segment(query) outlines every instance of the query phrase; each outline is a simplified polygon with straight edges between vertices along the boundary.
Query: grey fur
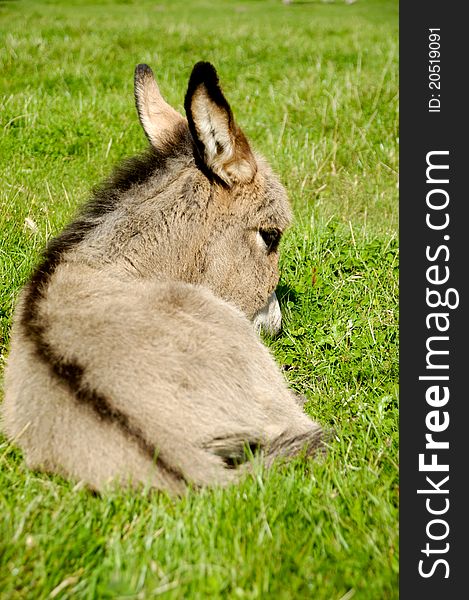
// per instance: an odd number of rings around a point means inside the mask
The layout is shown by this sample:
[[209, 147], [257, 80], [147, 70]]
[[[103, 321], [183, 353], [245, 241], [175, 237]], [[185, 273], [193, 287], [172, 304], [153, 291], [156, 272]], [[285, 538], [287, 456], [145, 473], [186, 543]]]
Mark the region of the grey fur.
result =
[[292, 217], [285, 191], [262, 157], [255, 155], [234, 121], [211, 64], [199, 62], [191, 75], [185, 105], [190, 123], [165, 103], [148, 66], [136, 67], [135, 92], [140, 121], [152, 146], [146, 155], [131, 161], [102, 186], [75, 221], [49, 245], [42, 262], [21, 294], [15, 313], [11, 347], [5, 374], [5, 399], [2, 409], [2, 427], [11, 441], [21, 447], [30, 468], [63, 474], [99, 490], [111, 483], [143, 485], [178, 493], [187, 487], [234, 482], [244, 470], [245, 447], [263, 450], [267, 465], [276, 457], [316, 451], [322, 444], [322, 428], [305, 415], [266, 347], [261, 342], [252, 323], [278, 331], [280, 317], [272, 295], [278, 281], [278, 244], [268, 247], [262, 240], [285, 231]]

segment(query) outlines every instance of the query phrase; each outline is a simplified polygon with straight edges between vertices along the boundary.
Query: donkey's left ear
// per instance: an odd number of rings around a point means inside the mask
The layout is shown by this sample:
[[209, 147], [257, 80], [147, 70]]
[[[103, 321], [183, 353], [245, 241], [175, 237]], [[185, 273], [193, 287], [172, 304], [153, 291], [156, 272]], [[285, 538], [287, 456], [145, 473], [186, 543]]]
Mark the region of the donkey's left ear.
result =
[[199, 62], [194, 67], [189, 82], [185, 100], [185, 108], [190, 130], [200, 156], [208, 169], [215, 174], [229, 186], [235, 183], [247, 183], [252, 180], [256, 172], [256, 162], [246, 138], [235, 122], [230, 107], [219, 86], [217, 73], [212, 65], [206, 62]]
[[162, 148], [178, 124], [184, 122], [184, 118], [173, 108], [165, 101], [160, 92], [152, 71], [148, 65], [144, 64], [140, 64], [135, 68], [134, 81], [134, 92], [137, 110], [140, 121], [146, 135], [152, 145], [156, 148]]

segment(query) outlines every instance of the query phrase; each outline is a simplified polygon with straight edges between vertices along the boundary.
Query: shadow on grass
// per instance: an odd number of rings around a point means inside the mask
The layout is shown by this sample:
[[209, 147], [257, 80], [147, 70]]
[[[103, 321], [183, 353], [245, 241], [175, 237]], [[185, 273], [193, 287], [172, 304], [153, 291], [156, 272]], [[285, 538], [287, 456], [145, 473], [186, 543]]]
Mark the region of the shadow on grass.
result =
[[279, 284], [276, 289], [277, 298], [281, 307], [285, 305], [290, 301], [296, 303], [298, 299], [298, 292], [293, 288], [287, 284]]

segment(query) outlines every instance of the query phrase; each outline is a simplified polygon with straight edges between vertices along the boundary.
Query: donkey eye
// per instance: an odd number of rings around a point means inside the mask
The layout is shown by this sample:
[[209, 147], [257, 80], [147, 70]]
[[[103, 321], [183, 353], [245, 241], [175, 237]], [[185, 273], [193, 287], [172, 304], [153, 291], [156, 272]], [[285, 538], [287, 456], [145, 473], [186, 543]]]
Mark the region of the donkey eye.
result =
[[259, 229], [259, 233], [267, 248], [268, 252], [272, 252], [276, 251], [280, 241], [281, 236], [281, 232], [277, 229]]

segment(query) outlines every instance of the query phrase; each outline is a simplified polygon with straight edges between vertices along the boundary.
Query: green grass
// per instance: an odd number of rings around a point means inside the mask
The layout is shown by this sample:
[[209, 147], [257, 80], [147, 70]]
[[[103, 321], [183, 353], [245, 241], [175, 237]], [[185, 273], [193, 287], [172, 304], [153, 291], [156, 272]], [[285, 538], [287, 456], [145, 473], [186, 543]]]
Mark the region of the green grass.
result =
[[194, 2], [30, 2], [0, 0], [0, 300], [2, 365], [6, 355], [14, 301], [47, 239], [66, 224], [90, 191], [120, 159], [146, 147], [133, 104], [132, 76], [135, 63], [146, 62], [153, 67], [164, 95], [180, 111], [190, 70], [197, 60], [210, 60], [217, 67], [227, 96], [243, 129], [280, 175], [292, 200], [296, 221], [282, 244], [280, 296], [284, 314], [284, 332], [269, 344], [292, 386], [307, 397], [306, 411], [337, 433], [326, 458], [318, 462], [302, 461], [266, 472], [259, 468], [239, 486], [188, 493], [182, 500], [117, 491], [100, 498], [59, 478], [28, 472], [19, 451], [0, 438], [0, 598], [244, 598], [385, 599], [398, 597], [398, 205], [398, 87], [397, 0], [359, 0], [355, 3], [300, 2], [287, 6], [280, 1]]

